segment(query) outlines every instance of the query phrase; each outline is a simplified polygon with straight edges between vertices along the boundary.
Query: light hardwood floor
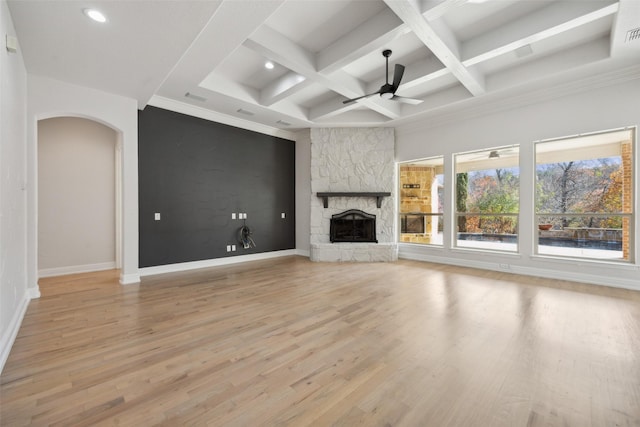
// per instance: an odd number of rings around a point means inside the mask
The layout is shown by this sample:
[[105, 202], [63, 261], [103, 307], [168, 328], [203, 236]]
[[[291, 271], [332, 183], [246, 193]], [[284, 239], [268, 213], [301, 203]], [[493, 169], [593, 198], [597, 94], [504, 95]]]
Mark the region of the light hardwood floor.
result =
[[0, 424], [8, 426], [35, 425], [94, 426], [98, 425], [329, 426], [640, 426], [640, 292], [409, 261], [373, 264], [313, 263], [302, 257], [285, 258], [142, 279], [141, 285], [120, 286], [114, 271], [40, 280], [42, 297], [31, 302], [1, 378]]

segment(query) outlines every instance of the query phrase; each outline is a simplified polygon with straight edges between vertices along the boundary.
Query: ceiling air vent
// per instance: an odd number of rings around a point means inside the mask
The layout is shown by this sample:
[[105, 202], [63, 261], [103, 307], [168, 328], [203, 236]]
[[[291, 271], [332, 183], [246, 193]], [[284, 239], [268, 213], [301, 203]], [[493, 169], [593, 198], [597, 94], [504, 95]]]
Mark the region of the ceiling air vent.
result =
[[196, 95], [190, 93], [190, 92], [186, 92], [184, 96], [188, 98], [196, 100], [201, 102], [205, 102], [207, 99], [203, 97]]
[[250, 116], [253, 116], [254, 114], [253, 112], [240, 108], [236, 111], [239, 113]]
[[276, 123], [286, 126], [290, 126], [292, 124], [290, 123], [282, 120], [278, 120]]
[[638, 40], [640, 40], [640, 27], [636, 28], [628, 31], [626, 37], [625, 42], [630, 42]]

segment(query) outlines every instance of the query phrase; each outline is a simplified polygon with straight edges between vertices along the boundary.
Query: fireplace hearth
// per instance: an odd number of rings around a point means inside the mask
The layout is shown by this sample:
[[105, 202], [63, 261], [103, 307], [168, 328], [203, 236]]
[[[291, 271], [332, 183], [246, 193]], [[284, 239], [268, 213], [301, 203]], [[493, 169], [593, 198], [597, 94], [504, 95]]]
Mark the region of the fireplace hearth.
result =
[[332, 215], [330, 222], [330, 242], [335, 243], [340, 242], [377, 243], [376, 232], [376, 215], [370, 214], [360, 210], [352, 209], [338, 214]]

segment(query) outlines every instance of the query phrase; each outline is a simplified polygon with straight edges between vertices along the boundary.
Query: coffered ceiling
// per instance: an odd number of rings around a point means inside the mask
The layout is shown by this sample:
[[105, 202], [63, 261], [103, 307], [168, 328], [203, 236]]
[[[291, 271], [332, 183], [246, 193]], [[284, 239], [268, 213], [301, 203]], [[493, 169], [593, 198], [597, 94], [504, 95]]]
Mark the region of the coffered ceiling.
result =
[[[180, 103], [276, 128], [291, 129], [318, 126], [393, 126], [410, 121], [429, 120], [484, 111], [640, 77], [640, 0], [252, 0], [200, 1], [9, 0], [9, 5], [28, 72], [135, 98], [140, 107]], [[346, 105], [342, 101], [378, 91], [385, 82], [385, 49], [391, 49], [389, 80], [397, 63], [407, 67], [396, 94], [421, 100], [419, 105], [404, 104], [375, 95]], [[89, 20], [81, 11], [89, 6], [101, 10], [108, 19], [103, 25]], [[267, 61], [274, 63], [273, 69], [264, 68]]]

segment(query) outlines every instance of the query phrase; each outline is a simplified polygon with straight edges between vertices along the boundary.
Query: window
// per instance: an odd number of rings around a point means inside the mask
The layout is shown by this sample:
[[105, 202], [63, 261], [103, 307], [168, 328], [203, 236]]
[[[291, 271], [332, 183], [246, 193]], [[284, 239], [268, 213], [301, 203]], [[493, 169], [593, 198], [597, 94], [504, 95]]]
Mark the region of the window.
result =
[[443, 186], [444, 182], [443, 169], [443, 156], [400, 164], [399, 172], [400, 196], [399, 221], [401, 230], [399, 242], [433, 245], [442, 245], [443, 209]]
[[620, 130], [536, 143], [536, 220], [537, 226], [536, 253], [544, 255], [625, 261], [633, 261], [631, 252], [633, 235], [631, 228], [633, 223], [632, 201], [633, 187], [632, 155], [634, 131], [629, 129]]
[[519, 147], [512, 146], [455, 155], [456, 182], [455, 187], [456, 236], [455, 246], [459, 247], [505, 251], [517, 251], [518, 235], [519, 191]]

